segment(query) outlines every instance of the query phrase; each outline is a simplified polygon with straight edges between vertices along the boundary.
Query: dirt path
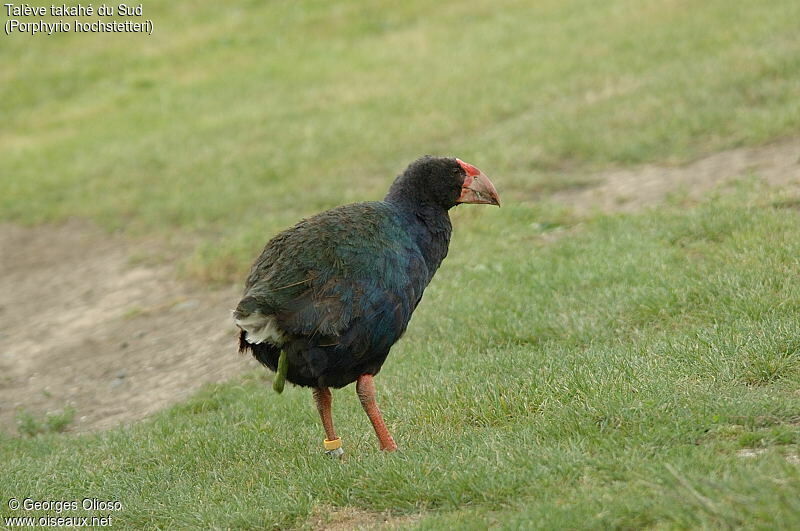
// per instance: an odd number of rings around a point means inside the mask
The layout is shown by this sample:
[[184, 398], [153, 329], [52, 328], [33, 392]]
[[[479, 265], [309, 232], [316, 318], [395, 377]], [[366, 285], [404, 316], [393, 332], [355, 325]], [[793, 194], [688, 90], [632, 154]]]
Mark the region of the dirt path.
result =
[[239, 295], [235, 289], [201, 292], [175, 280], [174, 272], [167, 266], [131, 265], [131, 257], [147, 253], [147, 243], [135, 243], [103, 233], [85, 224], [72, 223], [59, 227], [24, 228], [8, 224], [0, 225], [0, 406], [0, 428], [14, 432], [16, 412], [22, 408], [38, 415], [72, 406], [77, 411], [70, 431], [88, 431], [136, 420], [190, 395], [202, 384], [229, 378], [255, 365], [235, 352], [234, 333], [229, 314]]
[[753, 175], [772, 185], [786, 187], [797, 187], [800, 183], [800, 139], [792, 137], [763, 146], [742, 148], [717, 153], [681, 166], [646, 165], [633, 168], [606, 171], [597, 174], [590, 180], [598, 185], [576, 190], [568, 190], [554, 194], [553, 199], [567, 204], [578, 212], [596, 210], [607, 212], [624, 211], [629, 212], [656, 205], [674, 194], [684, 194], [695, 201], [722, 184], [737, 178]]
[[[8, 224], [0, 225], [0, 429], [14, 433], [17, 413], [23, 409], [38, 415], [72, 406], [77, 414], [69, 431], [90, 431], [135, 421], [194, 393], [203, 383], [223, 381], [257, 365], [235, 353], [235, 333], [229, 315], [238, 298], [238, 287], [208, 292], [177, 281], [171, 266], [134, 265], [130, 257], [150, 254], [149, 244], [108, 235], [84, 223], [71, 223], [58, 227], [25, 228]], [[597, 174], [597, 186], [557, 193], [553, 198], [579, 210], [627, 211], [657, 204], [673, 193], [684, 193], [696, 199], [727, 180], [752, 173], [778, 186], [800, 187], [800, 139], [791, 139], [757, 148], [744, 148], [716, 154], [681, 167], [646, 166]]]

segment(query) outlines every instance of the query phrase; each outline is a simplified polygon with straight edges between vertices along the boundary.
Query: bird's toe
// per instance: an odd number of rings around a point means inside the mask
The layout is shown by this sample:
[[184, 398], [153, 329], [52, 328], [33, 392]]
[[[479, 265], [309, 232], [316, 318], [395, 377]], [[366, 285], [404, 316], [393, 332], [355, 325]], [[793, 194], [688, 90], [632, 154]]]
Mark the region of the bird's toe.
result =
[[344, 453], [344, 449], [340, 447], [333, 450], [328, 450], [324, 453], [329, 457], [335, 459], [341, 459]]

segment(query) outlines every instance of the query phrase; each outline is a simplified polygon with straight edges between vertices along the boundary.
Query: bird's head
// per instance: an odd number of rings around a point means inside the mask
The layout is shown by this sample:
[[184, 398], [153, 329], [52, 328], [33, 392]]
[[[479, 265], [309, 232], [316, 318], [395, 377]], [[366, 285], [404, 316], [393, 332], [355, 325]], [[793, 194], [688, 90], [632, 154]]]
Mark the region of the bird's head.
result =
[[410, 199], [420, 203], [432, 203], [447, 209], [462, 203], [500, 205], [499, 195], [489, 178], [474, 166], [456, 158], [425, 156], [413, 162], [395, 181], [389, 191], [386, 199], [397, 198]]

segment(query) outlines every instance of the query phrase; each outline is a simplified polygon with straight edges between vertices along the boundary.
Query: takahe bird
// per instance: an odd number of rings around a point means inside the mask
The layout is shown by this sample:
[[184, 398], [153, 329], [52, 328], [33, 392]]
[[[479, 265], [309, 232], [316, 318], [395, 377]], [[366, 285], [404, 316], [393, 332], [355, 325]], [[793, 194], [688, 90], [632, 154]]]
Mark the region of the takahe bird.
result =
[[382, 450], [392, 451], [398, 448], [386, 427], [376, 402], [373, 376], [379, 372], [393, 344], [402, 336], [425, 288], [447, 254], [452, 228], [448, 210], [461, 203], [500, 205], [498, 194], [490, 180], [477, 168], [458, 159], [427, 156], [414, 161], [393, 183], [383, 201], [355, 203], [335, 208], [303, 220], [271, 239], [252, 267], [245, 285], [244, 295], [232, 316], [240, 330], [239, 351], [250, 350], [257, 360], [279, 375], [295, 385], [311, 387], [326, 435], [324, 445], [328, 454], [340, 456], [343, 452], [332, 422], [330, 387], [340, 388], [355, 381], [358, 397], [375, 430]]

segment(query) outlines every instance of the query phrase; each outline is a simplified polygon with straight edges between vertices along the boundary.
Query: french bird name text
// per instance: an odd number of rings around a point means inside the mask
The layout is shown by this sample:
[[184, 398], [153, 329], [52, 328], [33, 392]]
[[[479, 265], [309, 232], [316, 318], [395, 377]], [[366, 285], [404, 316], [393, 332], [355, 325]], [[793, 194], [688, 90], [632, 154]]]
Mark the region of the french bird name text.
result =
[[96, 14], [102, 16], [111, 16], [115, 15], [124, 16], [143, 16], [143, 4], [133, 6], [122, 3], [115, 6], [110, 6], [103, 4], [95, 11], [94, 4], [69, 6], [65, 4], [45, 6], [32, 6], [26, 3], [21, 4], [3, 3], [6, 11], [6, 16], [22, 17], [37, 16], [71, 16], [90, 17]]
[[[133, 5], [122, 3], [115, 5], [100, 4], [96, 7], [92, 4], [81, 4], [69, 6], [65, 4], [52, 4], [44, 6], [33, 6], [26, 3], [21, 4], [3, 3], [4, 10], [7, 17], [18, 17], [6, 20], [4, 24], [5, 34], [19, 33], [32, 35], [39, 34], [51, 35], [55, 33], [71, 32], [84, 33], [110, 33], [131, 32], [152, 34], [153, 28], [153, 20], [141, 20], [144, 14], [143, 4]], [[80, 20], [66, 21], [61, 19], [55, 20], [26, 20], [26, 17], [47, 17], [45, 16], [58, 17], [108, 17], [112, 16], [127, 17], [136, 17], [140, 20]]]

